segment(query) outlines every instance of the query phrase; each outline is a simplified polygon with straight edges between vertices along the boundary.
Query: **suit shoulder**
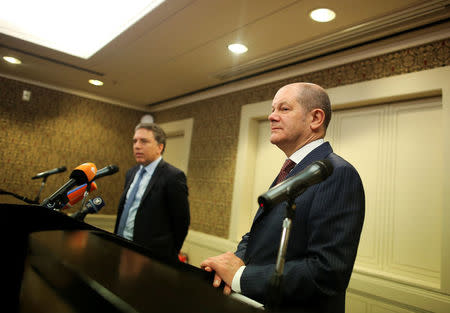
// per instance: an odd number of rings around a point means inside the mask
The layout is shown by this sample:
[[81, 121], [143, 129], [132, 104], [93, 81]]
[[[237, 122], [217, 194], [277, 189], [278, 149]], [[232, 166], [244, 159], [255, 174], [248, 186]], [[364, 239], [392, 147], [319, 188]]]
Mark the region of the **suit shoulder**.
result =
[[182, 173], [184, 175], [186, 174], [180, 169], [167, 162], [164, 161], [162, 164], [162, 166], [166, 171], [171, 173], [174, 174], [178, 174]]
[[333, 165], [334, 169], [348, 169], [352, 171], [358, 172], [354, 166], [348, 161], [342, 157], [334, 153], [331, 153], [327, 158], [330, 160]]

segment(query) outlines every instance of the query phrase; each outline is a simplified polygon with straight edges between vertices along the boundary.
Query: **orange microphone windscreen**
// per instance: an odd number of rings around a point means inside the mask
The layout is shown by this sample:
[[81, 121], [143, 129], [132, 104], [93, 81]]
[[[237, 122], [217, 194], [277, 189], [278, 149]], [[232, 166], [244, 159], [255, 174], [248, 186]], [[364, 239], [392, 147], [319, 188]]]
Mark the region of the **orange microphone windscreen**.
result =
[[[65, 209], [74, 205], [80, 201], [81, 201], [84, 196], [86, 189], [87, 184], [83, 184], [71, 190], [67, 193], [67, 196], [69, 200], [69, 203], [63, 208]], [[90, 186], [90, 192], [97, 190], [97, 185], [95, 182], [91, 182]]]
[[80, 165], [75, 168], [71, 174], [70, 178], [72, 178], [76, 180], [79, 185], [83, 184], [84, 183], [91, 182], [94, 178], [96, 174], [97, 170], [97, 169], [94, 163], [88, 162]]

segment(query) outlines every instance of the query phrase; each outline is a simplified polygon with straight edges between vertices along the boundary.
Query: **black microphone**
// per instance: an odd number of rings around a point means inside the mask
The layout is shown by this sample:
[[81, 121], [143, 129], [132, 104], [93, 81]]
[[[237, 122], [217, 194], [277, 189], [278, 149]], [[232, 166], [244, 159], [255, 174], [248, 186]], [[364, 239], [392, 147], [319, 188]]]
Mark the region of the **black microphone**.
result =
[[94, 214], [98, 212], [105, 204], [105, 203], [101, 197], [97, 197], [88, 201], [83, 209], [71, 215], [71, 217], [72, 217], [80, 221], [84, 221], [85, 216], [88, 214]]
[[96, 173], [96, 168], [95, 164], [91, 163], [83, 163], [74, 169], [71, 174], [68, 182], [67, 182], [54, 193], [49, 197], [42, 202], [41, 206], [47, 207], [47, 208], [59, 210], [63, 208], [69, 201], [67, 193], [72, 187], [79, 185], [86, 184], [92, 180]]
[[32, 177], [32, 179], [44, 178], [49, 176], [55, 174], [63, 172], [64, 172], [68, 169], [65, 166], [61, 166], [63, 167], [56, 168], [43, 172], [37, 174], [36, 176]]
[[286, 180], [270, 189], [266, 192], [258, 197], [258, 202], [261, 207], [266, 210], [281, 202], [297, 196], [301, 194], [310, 186], [321, 182], [333, 173], [333, 166], [329, 160], [325, 159], [323, 160], [314, 162], [294, 176], [287, 179]]
[[93, 180], [95, 180], [99, 178], [117, 173], [119, 171], [119, 167], [115, 165], [109, 165], [99, 170], [98, 170]]

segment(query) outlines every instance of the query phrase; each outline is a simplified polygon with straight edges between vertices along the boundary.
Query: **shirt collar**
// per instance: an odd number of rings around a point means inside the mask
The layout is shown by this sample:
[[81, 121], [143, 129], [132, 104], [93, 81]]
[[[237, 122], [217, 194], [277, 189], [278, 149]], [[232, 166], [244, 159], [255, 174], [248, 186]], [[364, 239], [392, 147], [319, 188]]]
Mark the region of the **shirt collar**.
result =
[[289, 158], [297, 164], [301, 162], [310, 152], [319, 146], [323, 143], [324, 143], [324, 139], [320, 138], [305, 145], [293, 153]]
[[160, 162], [162, 160], [162, 156], [160, 156], [160, 157], [153, 161], [151, 163], [144, 167], [142, 164], [140, 167], [140, 171], [143, 167], [145, 172], [150, 173], [151, 173], [155, 170], [157, 166]]

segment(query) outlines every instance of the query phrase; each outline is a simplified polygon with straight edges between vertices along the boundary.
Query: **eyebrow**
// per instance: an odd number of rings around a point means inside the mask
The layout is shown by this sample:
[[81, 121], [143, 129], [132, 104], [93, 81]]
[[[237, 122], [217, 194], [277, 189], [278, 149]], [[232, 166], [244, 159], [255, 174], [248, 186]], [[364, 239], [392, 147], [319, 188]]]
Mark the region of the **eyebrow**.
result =
[[288, 102], [283, 100], [284, 101], [279, 102], [274, 105], [273, 103], [271, 106], [272, 108], [278, 106], [280, 106], [286, 104], [290, 104]]

